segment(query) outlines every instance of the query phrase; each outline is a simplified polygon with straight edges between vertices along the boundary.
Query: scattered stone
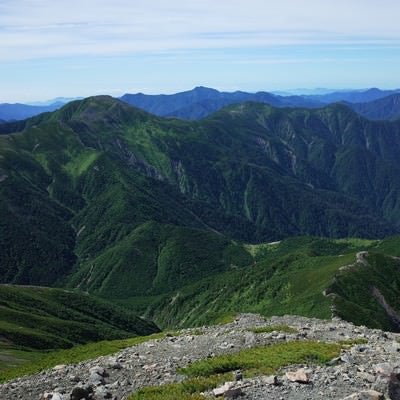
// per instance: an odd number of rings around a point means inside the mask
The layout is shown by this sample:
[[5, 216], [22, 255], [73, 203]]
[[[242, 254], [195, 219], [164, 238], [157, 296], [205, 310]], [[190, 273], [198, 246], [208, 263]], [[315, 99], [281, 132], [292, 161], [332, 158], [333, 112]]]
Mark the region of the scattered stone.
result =
[[88, 384], [94, 386], [100, 386], [105, 384], [105, 382], [104, 377], [96, 373], [91, 373], [88, 379]]
[[340, 359], [342, 361], [345, 363], [352, 364], [354, 364], [354, 359], [351, 355], [347, 354], [345, 354], [341, 356]]
[[[143, 387], [179, 382], [184, 378], [178, 370], [197, 360], [235, 352], [251, 347], [268, 345], [291, 340], [315, 340], [323, 342], [336, 342], [346, 339], [355, 340], [361, 337], [367, 339], [368, 343], [347, 348], [335, 359], [326, 365], [314, 366], [309, 370], [304, 366], [282, 368], [283, 379], [275, 375], [244, 379], [241, 371], [234, 372], [230, 383], [213, 390], [222, 390], [218, 396], [233, 399], [238, 397], [242, 400], [334, 400], [347, 398], [353, 400], [374, 400], [382, 398], [382, 393], [394, 400], [400, 400], [400, 385], [398, 371], [400, 365], [399, 334], [360, 327], [341, 320], [325, 321], [296, 316], [273, 317], [267, 320], [255, 315], [243, 314], [233, 323], [219, 326], [203, 327], [193, 334], [193, 330], [183, 331], [181, 335], [155, 340], [124, 349], [111, 356], [106, 356], [72, 365], [61, 365], [33, 376], [19, 378], [0, 386], [0, 399], [31, 400], [115, 400], [127, 399], [131, 393]], [[252, 329], [277, 325], [291, 325], [298, 333], [290, 335], [279, 332], [254, 335]], [[204, 393], [205, 399], [214, 392]]]
[[389, 395], [391, 400], [400, 400], [400, 374], [398, 373], [391, 373], [390, 376], [389, 380], [388, 389]]
[[287, 379], [292, 382], [296, 382], [304, 384], [308, 384], [310, 381], [310, 379], [307, 372], [303, 368], [293, 372], [290, 371], [285, 374]]
[[271, 375], [269, 376], [265, 376], [261, 378], [263, 383], [267, 385], [277, 385], [279, 384], [278, 377], [275, 375]]
[[367, 382], [371, 383], [375, 382], [375, 377], [371, 374], [364, 372], [359, 372], [357, 375], [363, 380]]
[[66, 369], [67, 367], [67, 365], [61, 364], [59, 365], [58, 365], [54, 367], [53, 368], [54, 371], [62, 371]]
[[118, 370], [123, 368], [122, 364], [119, 362], [113, 362], [109, 364], [108, 365], [109, 368]]
[[225, 384], [217, 388], [213, 389], [212, 394], [217, 397], [222, 397], [222, 396], [227, 399], [233, 399], [238, 397], [242, 394], [242, 390], [241, 387], [235, 387], [235, 382], [226, 382]]
[[45, 392], [41, 398], [43, 400], [63, 400], [63, 398], [61, 394], [57, 392]]
[[241, 381], [243, 379], [243, 375], [241, 371], [239, 370], [235, 372], [235, 381]]
[[90, 374], [96, 374], [102, 377], [104, 377], [108, 376], [105, 369], [99, 366], [96, 366], [89, 369]]
[[394, 341], [390, 343], [386, 346], [386, 351], [390, 353], [400, 353], [400, 343], [396, 341]]
[[75, 387], [72, 391], [70, 395], [70, 400], [89, 400], [89, 396], [90, 396], [92, 392], [85, 388], [79, 387]]
[[373, 370], [374, 368], [375, 373], [385, 376], [389, 377], [393, 370], [393, 365], [389, 363], [381, 363], [374, 365]]
[[343, 400], [384, 400], [384, 396], [382, 393], [372, 390], [366, 390], [368, 391], [363, 391], [358, 393], [354, 393], [351, 395], [344, 398]]
[[94, 392], [94, 397], [95, 395], [96, 400], [105, 399], [109, 399], [113, 397], [111, 392], [106, 388], [103, 386], [101, 387], [97, 387]]

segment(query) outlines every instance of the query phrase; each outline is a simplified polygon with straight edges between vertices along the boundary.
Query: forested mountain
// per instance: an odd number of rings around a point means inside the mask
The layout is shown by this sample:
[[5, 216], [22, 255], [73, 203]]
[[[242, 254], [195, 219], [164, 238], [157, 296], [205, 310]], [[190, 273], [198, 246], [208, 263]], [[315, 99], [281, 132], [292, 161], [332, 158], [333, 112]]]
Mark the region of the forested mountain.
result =
[[[325, 105], [340, 102], [345, 102], [354, 110], [367, 118], [374, 120], [382, 119], [395, 119], [398, 114], [398, 107], [395, 95], [399, 95], [399, 90], [382, 90], [374, 88], [362, 91], [362, 90], [343, 91], [312, 95], [280, 95], [263, 91], [252, 93], [242, 91], [228, 92], [221, 92], [215, 89], [200, 86], [188, 91], [167, 95], [149, 95], [141, 93], [123, 95], [120, 100], [158, 116], [180, 118], [186, 120], [196, 120], [206, 117], [219, 110], [229, 105], [252, 101], [267, 104], [276, 107], [290, 107], [319, 108]], [[72, 101], [72, 98], [58, 98], [53, 101], [31, 104], [10, 104], [6, 103], [0, 104], [0, 121], [19, 121], [46, 112], [57, 110], [66, 103]]]
[[369, 119], [376, 120], [396, 119], [398, 112], [398, 103], [396, 99], [399, 94], [399, 90], [382, 90], [374, 88], [366, 90], [341, 91], [317, 95], [281, 95], [265, 92], [250, 93], [241, 91], [231, 92], [220, 92], [214, 89], [203, 87], [197, 87], [192, 90], [170, 95], [147, 95], [142, 93], [134, 94], [125, 94], [120, 99], [127, 103], [159, 116], [175, 117], [187, 120], [195, 120], [203, 118], [229, 105], [251, 101], [268, 104], [275, 107], [294, 107], [317, 108], [329, 104], [341, 102], [347, 103], [350, 108]]
[[142, 93], [134, 94], [125, 94], [120, 99], [129, 104], [142, 109], [158, 116], [173, 117], [189, 120], [194, 120], [203, 118], [215, 112], [228, 105], [251, 101], [265, 103], [277, 107], [309, 107], [311, 108], [320, 107], [324, 104], [318, 100], [306, 99], [301, 96], [281, 96], [266, 92], [249, 93], [241, 91], [231, 92], [221, 92], [211, 88], [201, 87], [197, 87], [192, 90], [169, 95], [147, 95]]
[[364, 119], [342, 104], [315, 110], [276, 108], [263, 104], [249, 103], [230, 106], [201, 121], [190, 122], [156, 117], [110, 97], [100, 96], [70, 103], [58, 111], [0, 127], [0, 280], [7, 283], [64, 286], [87, 291], [118, 301], [135, 298], [135, 306], [143, 310], [159, 301], [170, 294], [214, 276], [261, 263], [246, 243], [258, 243], [279, 240], [288, 236], [309, 235], [336, 237], [360, 237], [378, 239], [400, 231], [400, 164], [397, 156], [400, 149], [400, 122], [372, 122]]
[[359, 114], [371, 120], [393, 120], [400, 119], [400, 94], [396, 93], [386, 97], [376, 100], [370, 102], [349, 104], [350, 107]]
[[0, 310], [0, 334], [2, 338], [0, 350], [18, 347], [19, 348], [40, 350], [66, 348], [79, 344], [95, 341], [125, 338], [140, 335], [146, 335], [160, 331], [155, 325], [136, 316], [133, 312], [114, 305], [109, 302], [80, 293], [58, 289], [39, 287], [30, 287], [7, 285], [0, 285], [0, 299], [2, 306]]

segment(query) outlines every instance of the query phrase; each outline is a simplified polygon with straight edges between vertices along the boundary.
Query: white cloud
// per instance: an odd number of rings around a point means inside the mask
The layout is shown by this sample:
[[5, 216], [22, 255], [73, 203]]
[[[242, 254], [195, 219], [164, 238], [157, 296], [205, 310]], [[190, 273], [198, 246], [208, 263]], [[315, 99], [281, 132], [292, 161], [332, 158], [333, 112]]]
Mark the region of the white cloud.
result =
[[282, 0], [278, 2], [266, 0], [150, 0], [144, 1], [120, 0], [108, 1], [100, 0], [2, 0], [0, 4], [0, 61], [8, 61], [84, 55], [138, 54], [166, 51], [280, 46], [285, 45], [300, 45], [331, 44], [346, 45], [369, 44], [398, 44], [400, 40], [400, 25], [397, 20], [400, 10], [400, 3], [396, 0]]

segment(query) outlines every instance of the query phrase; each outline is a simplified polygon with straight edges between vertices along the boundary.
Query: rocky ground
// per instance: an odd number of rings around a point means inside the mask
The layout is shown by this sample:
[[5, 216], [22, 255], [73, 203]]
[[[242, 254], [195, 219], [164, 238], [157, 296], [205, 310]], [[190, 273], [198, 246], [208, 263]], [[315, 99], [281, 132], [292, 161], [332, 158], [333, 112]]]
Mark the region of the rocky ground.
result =
[[[313, 399], [352, 399], [400, 399], [400, 385], [398, 372], [400, 372], [400, 335], [356, 326], [340, 320], [325, 321], [293, 316], [276, 317], [266, 320], [256, 315], [246, 314], [240, 316], [232, 323], [226, 325], [185, 330], [178, 336], [171, 336], [148, 342], [123, 350], [116, 354], [73, 365], [59, 366], [37, 375], [22, 378], [0, 385], [0, 398], [9, 400], [26, 399], [78, 400], [86, 398], [123, 400], [128, 398], [129, 394], [144, 386], [161, 384], [182, 380], [175, 370], [193, 361], [211, 356], [260, 345], [296, 340], [305, 340], [312, 339], [337, 342], [343, 340], [367, 339], [368, 343], [354, 346], [343, 351], [340, 357], [326, 366], [321, 367], [291, 366], [282, 370], [277, 376], [261, 377], [229, 383], [205, 396], [213, 398], [215, 394], [225, 398], [240, 396], [241, 399], [294, 399], [298, 400]], [[289, 334], [280, 332], [254, 334], [247, 329], [251, 328], [279, 324], [295, 327], [298, 332]]]

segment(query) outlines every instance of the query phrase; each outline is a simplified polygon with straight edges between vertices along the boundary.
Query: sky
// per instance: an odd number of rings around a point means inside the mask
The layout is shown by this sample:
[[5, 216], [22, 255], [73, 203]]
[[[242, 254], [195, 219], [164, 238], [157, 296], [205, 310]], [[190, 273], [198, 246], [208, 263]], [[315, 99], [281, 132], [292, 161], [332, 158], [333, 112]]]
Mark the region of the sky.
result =
[[0, 102], [29, 102], [49, 99], [61, 96], [69, 97], [107, 94], [118, 96], [127, 93], [171, 93], [190, 89], [201, 85], [224, 90], [269, 91], [319, 87], [336, 89], [378, 87], [383, 88], [399, 88], [400, 62], [400, 0], [128, 0], [0, 0]]

